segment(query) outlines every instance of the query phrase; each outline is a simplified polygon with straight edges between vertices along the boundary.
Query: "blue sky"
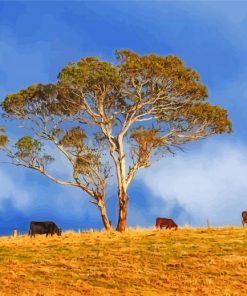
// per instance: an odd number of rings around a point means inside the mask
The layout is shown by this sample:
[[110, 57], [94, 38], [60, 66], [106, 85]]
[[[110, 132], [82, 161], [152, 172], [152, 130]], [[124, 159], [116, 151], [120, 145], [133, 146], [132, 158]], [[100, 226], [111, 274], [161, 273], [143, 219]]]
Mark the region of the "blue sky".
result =
[[[212, 225], [239, 225], [241, 210], [247, 208], [247, 114], [246, 110], [247, 102], [246, 80], [247, 72], [247, 2], [223, 1], [135, 1], [41, 2], [0, 2], [0, 92], [1, 100], [8, 94], [38, 82], [46, 83], [55, 81], [58, 71], [69, 62], [77, 61], [81, 56], [96, 56], [113, 62], [115, 49], [128, 48], [141, 54], [156, 53], [163, 55], [176, 55], [183, 59], [186, 65], [198, 71], [209, 92], [209, 101], [228, 109], [234, 132], [230, 135], [221, 135], [187, 146], [186, 152], [160, 161], [148, 170], [139, 173], [129, 192], [130, 199], [128, 225], [152, 226], [156, 216], [170, 216], [181, 225], [187, 224], [204, 226], [207, 218]], [[29, 220], [54, 220], [65, 229], [102, 228], [97, 210], [80, 191], [71, 188], [58, 186], [40, 175], [21, 168], [11, 167], [1, 164], [0, 169], [0, 235], [10, 233], [13, 227], [17, 227], [22, 231], [27, 231]], [[116, 196], [110, 190], [108, 202], [111, 220], [116, 223]], [[12, 138], [16, 138], [16, 129], [9, 125]], [[60, 171], [64, 171], [66, 165], [61, 161]]]

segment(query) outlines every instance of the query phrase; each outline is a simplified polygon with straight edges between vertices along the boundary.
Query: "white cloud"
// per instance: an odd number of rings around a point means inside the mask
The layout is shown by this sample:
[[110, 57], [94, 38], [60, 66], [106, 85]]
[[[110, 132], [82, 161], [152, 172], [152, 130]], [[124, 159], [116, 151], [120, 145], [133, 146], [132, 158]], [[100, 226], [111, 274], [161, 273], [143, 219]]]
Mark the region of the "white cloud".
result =
[[[45, 216], [52, 213], [56, 215], [64, 217], [73, 214], [72, 219], [77, 219], [86, 215], [92, 219], [98, 219], [99, 215], [97, 209], [88, 202], [88, 195], [75, 187], [57, 185], [53, 182], [46, 182], [49, 180], [45, 177], [42, 177], [39, 173], [35, 173], [32, 175], [36, 180], [30, 180], [29, 170], [23, 168], [9, 167], [6, 169], [0, 169], [0, 179], [2, 185], [0, 189], [0, 212], [5, 212], [8, 208], [8, 204], [10, 204], [18, 211], [28, 215]], [[60, 162], [60, 167], [63, 167]]]
[[5, 171], [1, 170], [0, 171], [0, 178], [2, 186], [1, 185], [0, 196], [0, 210], [4, 210], [4, 202], [8, 200], [12, 202], [13, 206], [17, 209], [21, 211], [24, 211], [29, 207], [31, 199], [30, 196], [30, 192], [27, 188], [23, 188], [23, 185], [19, 184], [20, 183], [15, 181], [17, 181], [16, 176], [12, 175], [12, 177], [6, 169]]
[[[174, 157], [166, 158], [155, 164], [149, 169], [142, 172], [139, 176], [146, 186], [157, 196], [165, 200], [172, 205], [176, 202], [183, 207], [186, 212], [190, 214], [197, 225], [205, 225], [207, 218], [212, 225], [221, 225], [234, 224], [239, 225], [241, 222], [240, 218], [242, 210], [247, 208], [247, 183], [246, 179], [247, 173], [247, 147], [242, 144], [223, 142], [216, 140], [211, 140], [204, 143], [199, 150], [193, 152], [182, 154], [181, 153]], [[188, 223], [185, 219], [182, 223]], [[162, 208], [159, 213], [162, 214]], [[165, 209], [166, 214], [168, 209]]]

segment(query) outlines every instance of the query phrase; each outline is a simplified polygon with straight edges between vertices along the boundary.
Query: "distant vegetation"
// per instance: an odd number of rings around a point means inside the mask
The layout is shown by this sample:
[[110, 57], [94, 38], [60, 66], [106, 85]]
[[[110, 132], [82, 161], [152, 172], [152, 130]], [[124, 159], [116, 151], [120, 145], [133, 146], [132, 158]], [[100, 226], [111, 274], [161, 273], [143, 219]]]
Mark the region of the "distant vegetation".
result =
[[216, 295], [245, 295], [247, 283], [247, 228], [227, 227], [229, 228], [182, 228], [176, 231], [163, 230], [159, 231], [146, 229], [128, 230], [124, 233], [112, 232], [87, 232], [79, 234], [69, 232], [59, 237], [53, 237], [37, 236], [34, 240], [27, 237], [4, 237], [0, 239], [0, 295], [40, 295], [50, 296], [59, 295], [115, 296], [124, 295]]

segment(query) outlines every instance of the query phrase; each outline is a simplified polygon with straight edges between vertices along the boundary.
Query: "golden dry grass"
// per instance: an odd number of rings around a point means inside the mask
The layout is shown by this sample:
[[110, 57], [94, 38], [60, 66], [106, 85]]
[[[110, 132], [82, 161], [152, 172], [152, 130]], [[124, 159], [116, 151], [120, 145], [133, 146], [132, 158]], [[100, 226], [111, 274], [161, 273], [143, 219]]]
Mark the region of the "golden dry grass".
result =
[[247, 229], [229, 227], [225, 228], [204, 229], [200, 228], [181, 228], [176, 231], [159, 231], [148, 229], [129, 230], [124, 233], [87, 232], [79, 234], [69, 232], [60, 237], [47, 238], [38, 235], [34, 240], [26, 236], [16, 238], [10, 237], [0, 237], [0, 295], [48, 295], [98, 295], [102, 296], [121, 295], [239, 295], [245, 295], [247, 291]]

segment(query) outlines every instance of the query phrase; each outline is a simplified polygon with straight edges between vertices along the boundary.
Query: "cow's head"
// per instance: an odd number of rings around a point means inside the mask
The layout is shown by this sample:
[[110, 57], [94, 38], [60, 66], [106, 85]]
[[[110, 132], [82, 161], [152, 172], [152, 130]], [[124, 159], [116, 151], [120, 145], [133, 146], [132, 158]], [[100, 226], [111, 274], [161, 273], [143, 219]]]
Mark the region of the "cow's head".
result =
[[61, 236], [62, 232], [62, 229], [61, 228], [57, 228], [56, 230], [56, 234], [59, 236]]

